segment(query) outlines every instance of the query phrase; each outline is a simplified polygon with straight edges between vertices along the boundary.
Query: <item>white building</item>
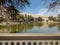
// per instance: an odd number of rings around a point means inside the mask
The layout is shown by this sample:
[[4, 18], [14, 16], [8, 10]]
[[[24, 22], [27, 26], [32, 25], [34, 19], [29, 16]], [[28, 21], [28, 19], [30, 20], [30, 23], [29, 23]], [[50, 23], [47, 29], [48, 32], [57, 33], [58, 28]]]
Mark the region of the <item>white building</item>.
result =
[[[25, 16], [26, 14], [27, 16], [30, 15], [34, 17], [34, 18], [41, 17], [42, 17], [44, 23], [45, 22], [52, 22], [54, 21], [50, 21], [48, 17], [50, 16], [41, 16], [37, 14], [33, 14], [25, 13], [19, 13]], [[57, 16], [52, 16], [55, 17], [57, 19], [58, 19]]]

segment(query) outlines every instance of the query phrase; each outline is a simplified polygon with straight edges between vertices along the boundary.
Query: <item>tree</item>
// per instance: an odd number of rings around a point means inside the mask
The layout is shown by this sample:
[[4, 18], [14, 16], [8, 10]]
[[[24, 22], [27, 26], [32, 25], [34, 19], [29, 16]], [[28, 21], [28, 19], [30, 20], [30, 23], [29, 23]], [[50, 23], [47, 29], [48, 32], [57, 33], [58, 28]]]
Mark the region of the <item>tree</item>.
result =
[[1, 4], [0, 8], [2, 6], [10, 6], [19, 7], [20, 5], [21, 8], [25, 7], [26, 4], [30, 4], [28, 0], [0, 0], [0, 6]]
[[43, 21], [42, 17], [38, 17], [37, 20], [41, 22], [42, 21]]
[[57, 21], [57, 19], [55, 17], [51, 16], [50, 16], [47, 18], [51, 21]]
[[56, 8], [57, 5], [57, 8], [60, 4], [60, 0], [51, 0], [54, 2], [49, 5], [49, 9], [54, 8]]
[[16, 20], [18, 18], [15, 16], [20, 15], [18, 13], [20, 12], [12, 6], [8, 7], [7, 10], [9, 15], [7, 16], [11, 17], [11, 20]]
[[[8, 19], [9, 15], [9, 14], [13, 17], [15, 17], [18, 13], [18, 8], [21, 9], [23, 9], [26, 5], [30, 5], [29, 1], [27, 0], [0, 0], [0, 12], [2, 13], [0, 13], [3, 17], [5, 15], [5, 19], [8, 20], [9, 18]], [[2, 14], [3, 12], [4, 14]]]
[[28, 17], [28, 21], [30, 22], [34, 22], [34, 16], [33, 18], [30, 14]]
[[51, 21], [53, 21], [53, 16], [49, 16], [48, 19]]
[[18, 22], [23, 23], [24, 21], [24, 17], [21, 13], [20, 15], [17, 15]]
[[48, 11], [60, 8], [59, 5], [60, 7], [60, 0], [45, 0], [45, 2], [51, 1], [51, 3], [49, 3], [48, 10]]

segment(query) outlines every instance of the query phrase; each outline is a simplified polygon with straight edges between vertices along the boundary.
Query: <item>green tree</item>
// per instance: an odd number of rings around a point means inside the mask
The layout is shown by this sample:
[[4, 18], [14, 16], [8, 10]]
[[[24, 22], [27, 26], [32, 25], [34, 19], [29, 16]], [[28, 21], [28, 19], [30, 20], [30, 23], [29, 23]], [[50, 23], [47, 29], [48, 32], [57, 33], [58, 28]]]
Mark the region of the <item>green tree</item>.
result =
[[49, 8], [49, 9], [53, 9], [57, 7], [57, 9], [60, 4], [60, 0], [52, 0], [53, 3], [50, 3]]
[[24, 21], [24, 16], [22, 14], [18, 14], [20, 15], [17, 15], [18, 22], [23, 23]]
[[33, 18], [30, 14], [28, 17], [28, 21], [33, 23], [34, 21], [34, 16]]
[[19, 7], [20, 6], [22, 8], [26, 6], [24, 5], [30, 4], [28, 0], [0, 0], [0, 6], [1, 4], [0, 8], [2, 6], [7, 6], [5, 7], [10, 6]]
[[52, 11], [59, 8], [60, 4], [60, 0], [44, 0], [47, 5], [47, 2], [50, 1], [50, 2], [48, 6], [48, 11], [52, 10]]
[[38, 17], [37, 20], [38, 21], [40, 22], [43, 21], [42, 17]]
[[51, 21], [57, 21], [56, 17], [50, 16], [47, 18]]
[[[14, 15], [14, 18], [16, 14], [18, 14], [18, 7], [20, 9], [24, 8], [26, 5], [30, 5], [30, 4], [28, 0], [0, 0], [0, 12], [1, 14], [4, 17], [5, 14], [5, 19], [6, 19], [6, 21], [9, 19], [9, 13], [13, 17], [13, 15]], [[2, 13], [4, 13], [3, 15]], [[2, 11], [2, 10], [4, 10]], [[13, 11], [12, 11], [13, 10]], [[14, 13], [14, 14], [13, 14]]]
[[53, 16], [49, 16], [48, 19], [51, 21], [53, 21]]

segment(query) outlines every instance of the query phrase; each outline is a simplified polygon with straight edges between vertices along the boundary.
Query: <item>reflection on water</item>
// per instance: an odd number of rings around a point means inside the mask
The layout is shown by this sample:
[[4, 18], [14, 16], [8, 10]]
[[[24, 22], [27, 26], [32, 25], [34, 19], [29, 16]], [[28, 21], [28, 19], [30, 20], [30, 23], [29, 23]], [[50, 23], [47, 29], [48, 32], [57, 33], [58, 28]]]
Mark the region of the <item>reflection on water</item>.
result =
[[37, 24], [28, 24], [20, 25], [22, 24], [9, 25], [0, 25], [0, 33], [56, 33], [60, 32], [60, 24], [56, 23], [49, 23], [51, 24], [47, 23], [37, 23], [39, 24], [35, 23]]

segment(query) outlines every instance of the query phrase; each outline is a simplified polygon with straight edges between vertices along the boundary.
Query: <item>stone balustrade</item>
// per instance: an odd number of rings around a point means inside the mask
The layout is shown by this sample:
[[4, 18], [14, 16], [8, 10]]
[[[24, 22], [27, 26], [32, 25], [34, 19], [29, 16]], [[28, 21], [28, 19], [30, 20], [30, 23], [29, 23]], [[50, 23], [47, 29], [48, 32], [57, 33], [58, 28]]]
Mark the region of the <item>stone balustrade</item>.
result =
[[30, 34], [29, 35], [25, 34], [0, 34], [0, 45], [60, 45], [60, 36], [58, 35], [53, 35], [49, 34], [51, 35], [47, 34], [49, 35], [45, 34], [44, 35], [42, 34], [38, 34], [40, 35], [36, 34], [37, 35], [33, 34], [34, 35]]
[[0, 40], [0, 45], [60, 45], [60, 40]]

